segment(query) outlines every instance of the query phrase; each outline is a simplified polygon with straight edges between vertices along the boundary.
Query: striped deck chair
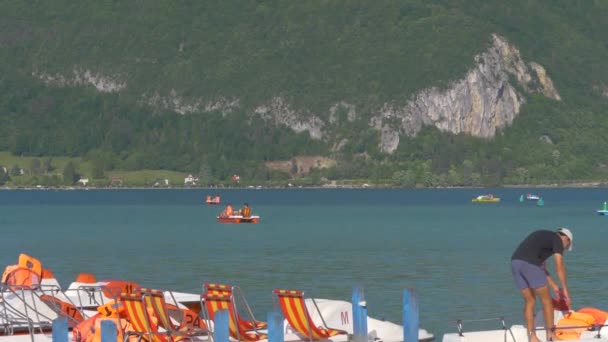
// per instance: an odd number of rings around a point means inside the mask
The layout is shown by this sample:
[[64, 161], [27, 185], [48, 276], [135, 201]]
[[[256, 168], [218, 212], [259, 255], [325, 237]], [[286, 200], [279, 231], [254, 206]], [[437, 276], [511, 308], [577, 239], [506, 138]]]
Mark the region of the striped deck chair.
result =
[[[158, 290], [145, 288], [141, 288], [141, 292], [143, 296], [144, 303], [146, 308], [151, 308], [151, 309], [158, 321], [158, 325], [164, 329], [165, 329], [167, 334], [178, 336], [196, 336], [207, 335], [210, 333], [204, 324], [204, 322], [202, 327], [198, 328], [185, 324], [183, 314], [179, 321], [180, 325], [175, 325], [172, 321], [171, 316], [162, 290]], [[173, 299], [177, 308], [177, 303], [173, 297]]]
[[[203, 286], [203, 293], [211, 294], [228, 295], [233, 294], [234, 297], [237, 319], [242, 330], [267, 329], [267, 322], [260, 321], [256, 320], [250, 307], [243, 293], [239, 287], [230, 285], [210, 283], [205, 283]], [[239, 313], [239, 308], [244, 309], [250, 319], [246, 319]]]
[[187, 331], [169, 329], [161, 330], [159, 328], [163, 323], [170, 327], [173, 325], [162, 320], [169, 318], [166, 312], [158, 314], [155, 309], [156, 303], [161, 303], [161, 301], [154, 298], [154, 295], [147, 294], [143, 293], [121, 293], [119, 299], [123, 304], [127, 318], [131, 324], [133, 331], [126, 331], [124, 335], [125, 341], [132, 336], [136, 336], [140, 342], [142, 340], [150, 342], [178, 342], [184, 340], [192, 340], [194, 335]]
[[292, 328], [310, 341], [327, 339], [333, 336], [347, 334], [347, 331], [327, 327], [327, 326], [313, 298], [315, 307], [323, 323], [323, 326], [318, 326], [314, 324], [305, 303], [304, 296], [304, 292], [299, 290], [295, 290], [275, 289], [273, 292], [278, 300], [283, 314]]
[[228, 310], [229, 314], [229, 333], [231, 337], [240, 341], [249, 342], [253, 342], [266, 339], [268, 338], [267, 334], [261, 333], [256, 330], [244, 330], [240, 324], [236, 315], [236, 309], [233, 298], [233, 294], [219, 294], [207, 293], [203, 295], [201, 299], [204, 303], [203, 307], [205, 312], [205, 315], [208, 320], [213, 320], [217, 311], [222, 310]]

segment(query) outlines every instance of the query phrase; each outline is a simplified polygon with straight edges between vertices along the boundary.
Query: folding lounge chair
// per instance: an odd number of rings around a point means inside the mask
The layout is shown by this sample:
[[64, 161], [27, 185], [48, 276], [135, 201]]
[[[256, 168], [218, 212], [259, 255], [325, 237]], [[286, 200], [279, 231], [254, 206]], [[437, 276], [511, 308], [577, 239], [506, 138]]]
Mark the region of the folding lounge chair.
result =
[[[205, 283], [203, 286], [203, 293], [207, 294], [222, 295], [233, 295], [235, 304], [235, 313], [241, 330], [246, 330], [267, 329], [267, 322], [260, 321], [256, 320], [250, 307], [243, 293], [239, 287], [230, 285], [210, 283]], [[245, 308], [247, 315], [250, 319], [246, 319], [239, 313], [239, 308]]]
[[303, 291], [293, 290], [276, 289], [272, 292], [275, 294], [283, 314], [292, 328], [310, 341], [327, 339], [333, 336], [347, 334], [347, 331], [327, 327], [327, 326], [314, 300], [312, 298], [315, 307], [323, 323], [323, 326], [318, 326], [314, 324], [305, 303]]
[[[178, 307], [178, 304], [170, 291], [169, 293], [173, 299], [174, 305], [170, 305], [166, 303], [163, 291], [145, 288], [141, 288], [141, 291], [144, 295], [144, 302], [146, 306], [152, 308], [153, 311], [158, 320], [158, 324], [165, 329], [174, 333], [191, 336], [198, 335], [207, 335], [209, 331], [206, 326], [195, 313], [187, 309], [182, 309]], [[186, 315], [194, 316], [195, 319], [198, 319], [200, 324], [189, 324], [185, 319]], [[177, 321], [181, 323], [178, 325], [173, 324], [172, 318], [177, 318]]]
[[256, 330], [247, 330], [243, 329], [238, 319], [232, 293], [228, 294], [217, 294], [207, 293], [202, 295], [201, 301], [205, 303], [201, 304], [204, 309], [206, 318], [209, 320], [213, 320], [217, 311], [222, 310], [228, 310], [229, 314], [229, 333], [231, 337], [240, 341], [249, 342], [253, 342], [269, 338], [266, 334], [261, 333]]
[[73, 328], [85, 319], [85, 317], [82, 313], [74, 304], [67, 302], [55, 297], [48, 295], [40, 295], [40, 299], [60, 317], [64, 317], [68, 319], [68, 327]]
[[[143, 340], [150, 342], [176, 342], [188, 339], [192, 340], [193, 336], [200, 334], [201, 331], [194, 332], [187, 329], [179, 330], [171, 329], [174, 327], [163, 305], [164, 301], [164, 297], [161, 292], [160, 300], [156, 292], [143, 292], [132, 294], [122, 293], [118, 299], [122, 302], [128, 319], [132, 326], [133, 331], [124, 332], [125, 341], [132, 336], [138, 336], [138, 341]], [[159, 330], [159, 326], [164, 328], [164, 331]]]

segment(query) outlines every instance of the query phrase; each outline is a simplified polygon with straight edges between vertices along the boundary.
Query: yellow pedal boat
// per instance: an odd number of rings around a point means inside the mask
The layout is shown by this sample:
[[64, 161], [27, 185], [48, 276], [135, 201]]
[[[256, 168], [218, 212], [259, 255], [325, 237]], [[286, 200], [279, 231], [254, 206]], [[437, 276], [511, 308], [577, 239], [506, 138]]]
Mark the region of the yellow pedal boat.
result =
[[487, 195], [481, 195], [473, 199], [472, 200], [473, 203], [496, 203], [500, 202], [500, 198], [494, 197], [494, 195], [493, 194], [489, 194]]

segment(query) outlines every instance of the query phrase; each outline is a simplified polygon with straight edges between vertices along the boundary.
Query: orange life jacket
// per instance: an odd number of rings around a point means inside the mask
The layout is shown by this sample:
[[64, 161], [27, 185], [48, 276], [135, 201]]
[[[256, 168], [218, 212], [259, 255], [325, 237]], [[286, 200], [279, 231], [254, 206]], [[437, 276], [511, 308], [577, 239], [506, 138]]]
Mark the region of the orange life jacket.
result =
[[578, 310], [576, 311], [580, 313], [585, 313], [590, 315], [594, 317], [596, 326], [597, 325], [604, 325], [606, 321], [608, 318], [608, 312], [600, 310], [595, 308], [586, 307]]
[[40, 274], [36, 273], [30, 269], [26, 268], [16, 265], [11, 265], [6, 268], [3, 274], [2, 279], [2, 283], [10, 286], [12, 290], [25, 289], [32, 289], [37, 288], [40, 284]]
[[251, 208], [249, 207], [245, 207], [241, 209], [241, 215], [244, 217], [250, 217], [251, 215]]
[[41, 262], [37, 259], [22, 253], [19, 257], [17, 265], [10, 265], [6, 267], [2, 277], [2, 283], [10, 285], [12, 289], [16, 289], [23, 288], [30, 289], [38, 287], [43, 273]]
[[559, 340], [574, 340], [579, 339], [582, 332], [587, 330], [589, 327], [593, 326], [595, 322], [595, 318], [591, 315], [586, 313], [576, 312], [570, 312], [566, 314], [565, 313], [564, 317], [557, 322], [555, 333], [555, 337]]

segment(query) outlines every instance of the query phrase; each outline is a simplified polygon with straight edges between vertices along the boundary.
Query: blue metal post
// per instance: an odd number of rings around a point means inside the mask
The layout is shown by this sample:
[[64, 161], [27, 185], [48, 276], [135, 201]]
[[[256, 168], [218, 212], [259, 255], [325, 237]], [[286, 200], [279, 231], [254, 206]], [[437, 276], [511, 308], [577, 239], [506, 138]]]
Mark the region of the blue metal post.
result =
[[418, 342], [419, 320], [419, 310], [418, 301], [416, 293], [414, 289], [404, 289], [403, 312], [404, 342]]
[[68, 325], [67, 318], [65, 317], [61, 317], [54, 320], [53, 319], [52, 330], [52, 338], [53, 342], [68, 342]]
[[352, 295], [352, 309], [353, 331], [353, 336], [355, 341], [359, 342], [363, 342], [367, 340], [367, 310], [365, 298], [364, 291], [362, 287], [354, 287]]
[[284, 320], [283, 316], [280, 312], [272, 311], [268, 313], [267, 317], [268, 327], [268, 342], [284, 342], [283, 320]]
[[101, 323], [101, 342], [117, 342], [117, 329], [116, 325], [113, 321], [109, 320], [102, 320]]
[[214, 319], [214, 342], [229, 342], [229, 311], [224, 309], [225, 310], [220, 310], [216, 311]]

